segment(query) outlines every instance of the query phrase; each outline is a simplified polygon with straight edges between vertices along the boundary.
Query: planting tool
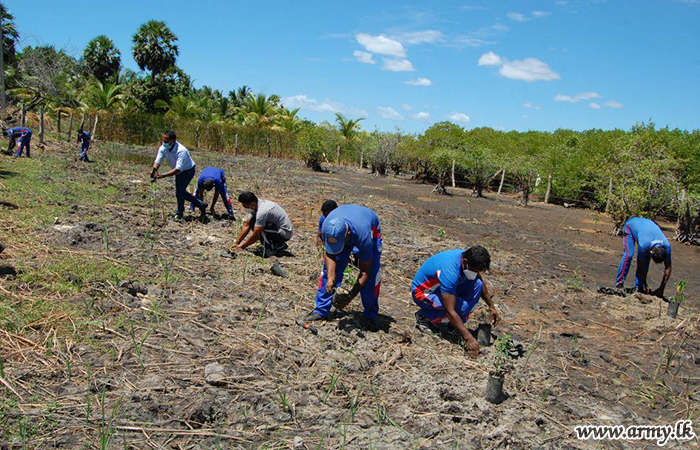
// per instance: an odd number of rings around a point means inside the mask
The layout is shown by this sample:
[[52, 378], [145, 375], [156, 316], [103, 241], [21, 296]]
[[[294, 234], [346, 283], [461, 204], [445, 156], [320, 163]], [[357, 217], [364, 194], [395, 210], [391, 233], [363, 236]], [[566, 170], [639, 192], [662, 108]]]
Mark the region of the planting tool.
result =
[[296, 324], [307, 330], [309, 330], [312, 334], [317, 335], [318, 331], [316, 327], [310, 324], [305, 323], [304, 321], [300, 319], [296, 319]]

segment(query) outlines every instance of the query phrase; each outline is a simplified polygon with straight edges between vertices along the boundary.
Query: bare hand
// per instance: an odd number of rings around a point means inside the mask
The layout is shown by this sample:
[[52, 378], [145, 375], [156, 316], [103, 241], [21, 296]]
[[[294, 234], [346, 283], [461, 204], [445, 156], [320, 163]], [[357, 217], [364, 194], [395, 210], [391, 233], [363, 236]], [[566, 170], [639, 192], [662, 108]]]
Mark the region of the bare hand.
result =
[[498, 325], [501, 321], [502, 320], [502, 316], [498, 308], [494, 305], [494, 307], [490, 308], [490, 311], [492, 319], [492, 323], [494, 326]]
[[326, 292], [328, 293], [332, 293], [335, 289], [335, 279], [328, 278], [326, 285]]
[[467, 339], [464, 345], [465, 349], [472, 357], [477, 358], [479, 354], [479, 344], [477, 340], [472, 337], [470, 338], [472, 339]]

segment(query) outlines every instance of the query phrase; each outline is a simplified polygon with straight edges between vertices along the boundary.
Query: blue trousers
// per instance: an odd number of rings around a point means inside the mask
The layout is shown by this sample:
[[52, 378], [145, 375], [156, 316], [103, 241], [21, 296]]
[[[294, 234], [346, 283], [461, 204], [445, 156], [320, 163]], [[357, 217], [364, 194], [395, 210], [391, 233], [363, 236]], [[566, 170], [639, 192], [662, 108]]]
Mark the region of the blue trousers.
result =
[[[426, 290], [420, 286], [413, 290], [412, 295], [414, 301], [420, 308], [419, 314], [428, 319], [431, 323], [436, 324], [449, 322], [446, 311], [443, 306], [440, 288], [434, 291]], [[479, 301], [483, 290], [483, 282], [478, 278], [472, 281], [467, 281], [466, 288], [457, 293], [456, 298], [456, 310], [463, 322], [466, 322], [469, 316]]]
[[[616, 287], [623, 287], [626, 278], [630, 269], [636, 243], [635, 239], [630, 230], [630, 226], [626, 223], [623, 229], [624, 237], [623, 236], [624, 248], [624, 252], [619, 264], [616, 281]], [[637, 259], [637, 266], [635, 280], [635, 288], [641, 288], [641, 278], [646, 276], [648, 272], [650, 260], [650, 255], [643, 252], [638, 252]]]
[[189, 201], [197, 207], [202, 207], [202, 202], [187, 191], [188, 186], [195, 174], [195, 167], [192, 168], [178, 173], [175, 177], [175, 184], [177, 203], [177, 210], [179, 214], [183, 214], [185, 209], [185, 200]]
[[19, 139], [16, 156], [21, 156], [26, 147], [26, 151], [27, 157], [30, 157], [30, 143], [32, 135], [31, 131], [18, 138]]
[[[371, 267], [368, 280], [360, 292], [361, 297], [364, 310], [363, 313], [366, 318], [373, 319], [377, 317], [379, 309], [378, 300], [380, 292], [381, 284], [380, 262], [382, 249], [381, 231], [377, 228], [374, 232], [373, 244], [374, 248]], [[315, 300], [315, 311], [324, 317], [329, 317], [332, 302], [333, 295], [326, 291], [326, 284], [328, 280], [326, 264], [323, 268]], [[336, 279], [335, 288], [340, 287], [342, 283], [344, 272], [348, 264], [350, 256], [353, 251], [353, 246], [347, 244], [341, 253], [333, 256], [336, 262]]]

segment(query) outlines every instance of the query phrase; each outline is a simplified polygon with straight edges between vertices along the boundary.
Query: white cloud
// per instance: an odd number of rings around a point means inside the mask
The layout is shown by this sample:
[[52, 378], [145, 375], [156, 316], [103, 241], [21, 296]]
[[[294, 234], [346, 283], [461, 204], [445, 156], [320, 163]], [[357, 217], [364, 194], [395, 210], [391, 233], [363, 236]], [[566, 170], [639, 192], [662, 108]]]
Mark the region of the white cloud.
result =
[[501, 65], [502, 62], [500, 57], [493, 52], [489, 51], [481, 56], [478, 61], [478, 66], [496, 66]]
[[378, 113], [382, 118], [399, 121], [404, 120], [403, 116], [391, 107], [378, 107], [377, 110]]
[[460, 10], [464, 11], [468, 11], [486, 9], [482, 6], [475, 6], [469, 5], [465, 5], [460, 7]]
[[491, 26], [491, 29], [495, 31], [500, 33], [504, 33], [510, 30], [509, 26], [498, 24]]
[[594, 109], [601, 109], [601, 105], [595, 102], [591, 102], [590, 105], [591, 108]]
[[572, 96], [557, 94], [554, 99], [556, 101], [561, 101], [574, 103], [578, 102], [582, 100], [589, 100], [603, 97], [601, 95], [595, 92], [583, 92]]
[[458, 112], [454, 112], [446, 116], [453, 121], [458, 122], [468, 122], [470, 121], [470, 117], [463, 113]]
[[534, 11], [533, 10], [532, 15], [534, 18], [541, 18], [549, 16], [552, 13], [545, 11]]
[[383, 58], [383, 64], [382, 69], [385, 70], [398, 72], [409, 71], [414, 71], [413, 65], [409, 60], [401, 58]]
[[401, 106], [402, 109], [406, 111], [411, 111], [413, 108], [410, 104], [402, 103]]
[[623, 108], [624, 105], [616, 101], [609, 101], [603, 104], [606, 106], [612, 108], [617, 108], [615, 109]]
[[529, 18], [524, 15], [520, 13], [512, 12], [511, 12], [507, 14], [507, 17], [512, 20], [519, 22], [525, 22], [531, 19], [529, 19]]
[[414, 86], [430, 86], [433, 84], [431, 80], [427, 78], [421, 77], [418, 78], [414, 80], [410, 80], [406, 81], [406, 84]]
[[464, 45], [472, 47], [479, 47], [485, 45], [493, 45], [494, 42], [468, 36], [457, 36], [454, 40], [454, 45]]
[[300, 109], [321, 112], [327, 112], [334, 113], [338, 112], [353, 115], [362, 116], [367, 117], [367, 111], [360, 109], [349, 107], [347, 107], [341, 103], [328, 100], [328, 99], [322, 102], [304, 95], [295, 95], [297, 96], [285, 97], [282, 98], [281, 103], [287, 108], [302, 108]]
[[426, 122], [428, 122], [431, 120], [430, 113], [426, 112], [419, 112], [413, 116], [415, 120]]
[[546, 63], [534, 58], [529, 58], [511, 61], [501, 58], [493, 52], [489, 52], [479, 57], [478, 66], [500, 66], [499, 70], [499, 74], [506, 78], [530, 82], [539, 81], [548, 81], [557, 80], [561, 78], [559, 74], [553, 71]]
[[382, 55], [393, 56], [405, 59], [406, 53], [404, 46], [398, 41], [387, 37], [383, 35], [373, 36], [361, 33], [356, 35], [357, 42], [369, 52]]
[[395, 39], [402, 43], [409, 45], [414, 45], [426, 43], [435, 43], [444, 40], [444, 36], [442, 32], [435, 30], [425, 30], [423, 31], [419, 31], [402, 33], [396, 36], [395, 35]]
[[369, 64], [376, 64], [376, 62], [373, 58], [373, 55], [370, 53], [357, 50], [356, 49], [353, 53], [353, 54], [359, 62]]
[[524, 104], [523, 102], [523, 107], [531, 109], [540, 110], [541, 108], [539, 105], [533, 104], [529, 102], [525, 102]]

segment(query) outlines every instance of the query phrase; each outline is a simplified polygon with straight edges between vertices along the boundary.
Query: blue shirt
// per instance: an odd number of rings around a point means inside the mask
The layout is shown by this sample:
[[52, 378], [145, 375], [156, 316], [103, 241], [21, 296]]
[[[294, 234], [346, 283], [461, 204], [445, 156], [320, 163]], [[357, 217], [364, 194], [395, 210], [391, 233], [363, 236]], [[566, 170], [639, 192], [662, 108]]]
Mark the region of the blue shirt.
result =
[[7, 130], [6, 134], [10, 137], [16, 137], [30, 133], [31, 131], [29, 128], [25, 127], [15, 127]]
[[233, 210], [227, 195], [226, 179], [224, 170], [214, 167], [208, 167], [203, 170], [198, 179], [197, 188], [195, 192], [196, 197], [199, 191], [204, 189], [203, 185], [207, 180], [211, 180], [214, 182], [216, 191], [220, 194], [229, 214], [233, 214]]
[[84, 131], [82, 133], [78, 134], [78, 141], [81, 141], [85, 143], [89, 143], [91, 138], [90, 132]]
[[[351, 234], [346, 240], [345, 246], [350, 245], [358, 249], [358, 256], [361, 261], [368, 261], [372, 260], [375, 248], [374, 243], [374, 237], [379, 235], [380, 222], [376, 213], [370, 209], [359, 205], [345, 205], [337, 208], [328, 214], [324, 221], [337, 217], [344, 219], [350, 230]], [[322, 225], [322, 236], [325, 234]]]
[[442, 292], [460, 297], [464, 297], [473, 287], [473, 280], [471, 283], [463, 273], [462, 266], [462, 255], [465, 250], [455, 249], [441, 252], [429, 258], [418, 270], [412, 282], [411, 287], [412, 291], [422, 285], [433, 289], [438, 288]]
[[155, 163], [161, 165], [164, 159], [168, 162], [169, 166], [182, 172], [195, 167], [195, 164], [191, 157], [187, 148], [183, 145], [176, 141], [171, 149], [167, 150], [164, 145], [160, 145]]
[[658, 225], [653, 221], [649, 219], [636, 217], [628, 220], [625, 225], [624, 232], [627, 232], [627, 226], [638, 246], [638, 254], [645, 254], [651, 250], [654, 245], [662, 245], [666, 250], [666, 262], [671, 262], [671, 247], [668, 240]]

